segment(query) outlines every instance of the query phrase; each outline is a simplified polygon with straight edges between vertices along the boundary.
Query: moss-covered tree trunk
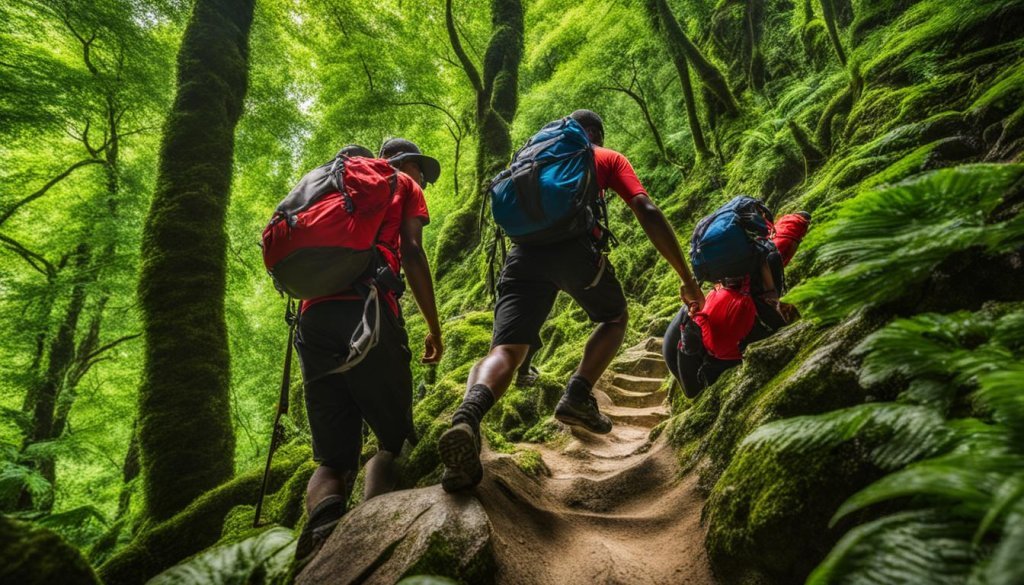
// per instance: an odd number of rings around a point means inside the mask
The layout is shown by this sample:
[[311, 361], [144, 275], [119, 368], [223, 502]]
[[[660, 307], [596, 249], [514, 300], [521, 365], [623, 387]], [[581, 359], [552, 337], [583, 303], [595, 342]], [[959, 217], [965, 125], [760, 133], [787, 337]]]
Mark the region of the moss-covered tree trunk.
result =
[[826, 24], [829, 36], [840, 63], [845, 67], [847, 63], [847, 59], [839, 37], [834, 4], [831, 0], [820, 0], [823, 13], [823, 18]]
[[710, 159], [712, 155], [707, 145], [698, 115], [695, 95], [690, 77], [690, 70], [685, 55], [680, 46], [672, 41], [662, 20], [660, 11], [657, 5], [658, 0], [647, 0], [644, 4], [648, 19], [651, 25], [661, 37], [677, 71], [682, 88], [688, 123], [698, 158], [705, 159]]
[[759, 92], [763, 89], [765, 78], [765, 65], [764, 58], [761, 48], [761, 41], [763, 36], [764, 0], [748, 0], [744, 17], [744, 21], [746, 29], [746, 45], [747, 75], [748, 83], [752, 89]]
[[476, 155], [475, 188], [461, 209], [449, 219], [438, 245], [438, 275], [445, 273], [454, 259], [464, 251], [473, 248], [480, 238], [479, 227], [476, 217], [491, 179], [507, 165], [513, 150], [510, 128], [518, 107], [518, 84], [519, 68], [523, 53], [524, 13], [521, 0], [491, 0], [491, 35], [484, 54], [482, 76], [462, 45], [456, 28], [451, 0], [446, 0], [446, 19], [449, 41], [475, 92]]
[[232, 171], [235, 126], [242, 112], [248, 77], [248, 40], [255, 0], [196, 0], [178, 55], [177, 92], [164, 129], [156, 191], [144, 226], [139, 287], [146, 343], [144, 375], [139, 398], [139, 441], [147, 518], [158, 520], [168, 519], [199, 496], [230, 478], [233, 472], [234, 443], [229, 404], [229, 354], [224, 309], [226, 278], [226, 242], [225, 221]]
[[679, 51], [694, 69], [705, 87], [718, 103], [725, 113], [732, 115], [738, 113], [739, 109], [735, 98], [732, 93], [724, 76], [718, 68], [706, 58], [686, 34], [673, 14], [666, 0], [651, 0], [646, 3], [648, 10], [653, 12], [659, 22], [668, 51], [673, 55]]

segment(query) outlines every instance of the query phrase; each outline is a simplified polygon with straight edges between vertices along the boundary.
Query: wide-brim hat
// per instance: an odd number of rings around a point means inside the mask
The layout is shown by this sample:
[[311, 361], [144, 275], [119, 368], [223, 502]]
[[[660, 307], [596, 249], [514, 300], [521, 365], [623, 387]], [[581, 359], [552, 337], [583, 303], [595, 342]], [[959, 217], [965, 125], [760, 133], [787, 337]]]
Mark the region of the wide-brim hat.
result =
[[395, 138], [387, 141], [381, 146], [380, 157], [385, 158], [394, 166], [398, 166], [407, 161], [414, 161], [418, 163], [423, 172], [425, 181], [429, 183], [435, 183], [441, 172], [441, 166], [437, 159], [423, 154], [413, 142], [403, 139]]

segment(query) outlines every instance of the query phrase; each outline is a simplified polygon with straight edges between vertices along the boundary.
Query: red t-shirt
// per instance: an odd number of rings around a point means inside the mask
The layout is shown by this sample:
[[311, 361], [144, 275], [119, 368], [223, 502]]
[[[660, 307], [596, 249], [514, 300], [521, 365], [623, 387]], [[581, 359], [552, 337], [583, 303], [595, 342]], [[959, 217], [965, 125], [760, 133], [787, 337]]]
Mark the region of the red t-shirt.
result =
[[598, 185], [603, 190], [610, 188], [614, 191], [628, 204], [635, 196], [647, 194], [628, 159], [623, 155], [613, 150], [594, 145], [594, 151], [596, 172]]
[[[397, 275], [401, 271], [401, 226], [404, 220], [412, 218], [419, 218], [425, 226], [429, 221], [429, 215], [423, 192], [419, 185], [409, 175], [399, 172], [396, 188], [391, 201], [385, 213], [378, 235], [378, 253]], [[331, 300], [361, 300], [359, 296], [351, 291], [343, 291], [336, 294], [315, 298], [301, 303], [302, 311], [315, 304]], [[397, 299], [392, 292], [385, 297], [393, 312], [398, 313]]]

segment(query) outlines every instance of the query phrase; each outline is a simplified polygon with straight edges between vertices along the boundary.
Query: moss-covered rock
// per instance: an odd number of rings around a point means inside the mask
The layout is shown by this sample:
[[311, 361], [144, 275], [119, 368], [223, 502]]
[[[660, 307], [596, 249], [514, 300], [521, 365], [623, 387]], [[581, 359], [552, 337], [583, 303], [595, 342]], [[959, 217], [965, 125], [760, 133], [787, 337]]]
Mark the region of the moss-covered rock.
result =
[[394, 583], [404, 576], [429, 574], [451, 578], [460, 583], [483, 584], [493, 582], [495, 568], [490, 537], [490, 524], [480, 503], [470, 495], [447, 495], [437, 486], [396, 492], [377, 497], [362, 504], [345, 515], [335, 529], [318, 556], [297, 576], [296, 584], [335, 582]]
[[[243, 503], [254, 502], [262, 479], [262, 468], [237, 477], [202, 496], [184, 510], [165, 522], [144, 526], [132, 542], [99, 567], [99, 575], [107, 585], [132, 585], [145, 583], [148, 579], [188, 557], [214, 544], [221, 538], [225, 519], [231, 510]], [[289, 445], [279, 450], [272, 465], [268, 491], [277, 491], [305, 463], [312, 459], [310, 448], [304, 445]]]
[[34, 526], [0, 515], [0, 582], [21, 585], [40, 585], [58, 583], [70, 585], [99, 585], [99, 581], [91, 568], [76, 548], [67, 543], [56, 534], [44, 528]]

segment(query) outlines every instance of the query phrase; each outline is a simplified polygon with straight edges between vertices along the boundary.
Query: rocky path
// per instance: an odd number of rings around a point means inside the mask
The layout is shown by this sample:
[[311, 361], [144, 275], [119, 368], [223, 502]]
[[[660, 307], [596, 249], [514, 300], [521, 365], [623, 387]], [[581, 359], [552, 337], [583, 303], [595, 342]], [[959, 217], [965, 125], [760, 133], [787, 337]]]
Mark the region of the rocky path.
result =
[[539, 450], [548, 472], [535, 478], [524, 475], [507, 455], [489, 454], [485, 456], [485, 480], [477, 492], [491, 522], [494, 551], [498, 562], [497, 582], [508, 584], [542, 583], [617, 584], [714, 584], [703, 544], [703, 530], [699, 523], [702, 501], [695, 491], [695, 478], [680, 477], [673, 449], [663, 440], [649, 441], [650, 430], [669, 416], [665, 392], [661, 389], [667, 371], [660, 355], [660, 340], [652, 338], [624, 352], [594, 389], [602, 409], [616, 424], [611, 434], [601, 436], [573, 429], [573, 438], [562, 446], [523, 444], [520, 448]]
[[616, 422], [612, 432], [604, 436], [573, 429], [571, 439], [548, 445], [522, 444], [519, 449], [539, 451], [544, 463], [542, 473], [528, 474], [515, 461], [516, 456], [484, 450], [485, 479], [474, 491], [461, 494], [445, 494], [438, 485], [395, 492], [365, 502], [346, 514], [314, 561], [296, 578], [297, 585], [329, 583], [391, 585], [407, 574], [459, 574], [464, 582], [509, 585], [710, 585], [714, 582], [703, 545], [704, 533], [699, 521], [703, 502], [697, 494], [694, 477], [681, 476], [673, 448], [663, 439], [649, 441], [652, 428], [669, 416], [665, 392], [660, 389], [667, 373], [660, 354], [660, 340], [652, 338], [622, 354], [594, 389], [602, 409]]

